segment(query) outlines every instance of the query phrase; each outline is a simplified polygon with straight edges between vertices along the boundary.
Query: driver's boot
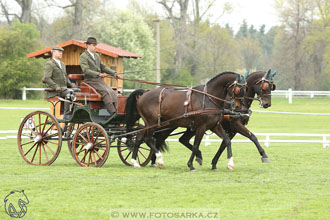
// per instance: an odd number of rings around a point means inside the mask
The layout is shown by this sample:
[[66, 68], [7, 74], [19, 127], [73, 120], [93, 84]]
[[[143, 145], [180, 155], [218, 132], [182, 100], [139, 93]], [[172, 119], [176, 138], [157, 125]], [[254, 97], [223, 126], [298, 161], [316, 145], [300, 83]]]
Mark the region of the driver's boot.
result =
[[110, 104], [108, 104], [105, 106], [110, 115], [111, 116], [116, 113], [116, 109], [114, 104], [112, 103]]
[[64, 120], [70, 120], [72, 116], [72, 112], [70, 111], [70, 107], [71, 103], [67, 102], [64, 102]]

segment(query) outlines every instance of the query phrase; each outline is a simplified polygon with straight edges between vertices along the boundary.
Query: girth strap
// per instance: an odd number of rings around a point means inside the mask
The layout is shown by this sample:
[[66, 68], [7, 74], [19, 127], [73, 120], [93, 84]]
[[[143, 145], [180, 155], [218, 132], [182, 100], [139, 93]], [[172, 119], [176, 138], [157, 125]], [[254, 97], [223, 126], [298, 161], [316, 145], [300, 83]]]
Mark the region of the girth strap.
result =
[[191, 100], [191, 95], [192, 93], [191, 86], [186, 93], [186, 99], [184, 103], [185, 111], [184, 116], [186, 116], [188, 112], [192, 111]]
[[163, 88], [160, 93], [158, 101], [159, 102], [159, 106], [158, 121], [158, 127], [162, 126], [161, 125], [161, 109], [162, 95], [164, 91], [166, 88]]

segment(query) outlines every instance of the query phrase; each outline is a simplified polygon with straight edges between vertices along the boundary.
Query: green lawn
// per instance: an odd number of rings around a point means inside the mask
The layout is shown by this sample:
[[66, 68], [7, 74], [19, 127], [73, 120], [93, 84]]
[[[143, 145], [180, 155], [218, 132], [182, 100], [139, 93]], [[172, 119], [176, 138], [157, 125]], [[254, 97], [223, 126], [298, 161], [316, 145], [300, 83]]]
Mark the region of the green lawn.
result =
[[[170, 142], [170, 152], [164, 154], [165, 167], [163, 169], [146, 167], [139, 169], [124, 166], [120, 160], [115, 149], [111, 149], [107, 163], [101, 168], [81, 168], [74, 161], [68, 151], [66, 143], [63, 143], [62, 151], [57, 160], [50, 167], [34, 167], [26, 164], [19, 155], [15, 139], [0, 140], [1, 153], [0, 158], [0, 198], [4, 199], [11, 190], [24, 190], [30, 201], [27, 213], [23, 219], [110, 219], [110, 210], [120, 209], [138, 209], [155, 208], [161, 211], [162, 208], [179, 208], [196, 209], [213, 208], [220, 209], [220, 219], [330, 219], [330, 194], [329, 190], [330, 178], [330, 148], [323, 149], [321, 144], [280, 144], [272, 143], [270, 147], [265, 149], [272, 163], [262, 165], [258, 152], [252, 143], [233, 143], [233, 152], [235, 160], [235, 171], [231, 172], [225, 168], [226, 164], [225, 154], [220, 159], [217, 172], [211, 171], [210, 162], [218, 147], [218, 143], [206, 147], [202, 143], [201, 148], [204, 158], [204, 163], [201, 167], [195, 162], [196, 172], [189, 172], [186, 164], [190, 154], [184, 147], [177, 143]], [[281, 115], [253, 113], [248, 127], [252, 132], [301, 133], [330, 133], [330, 116]], [[271, 111], [311, 112], [330, 113], [330, 100], [326, 98], [309, 99], [295, 98], [290, 106], [287, 100], [282, 98], [273, 98]], [[0, 130], [17, 130], [21, 118], [33, 110], [0, 110]], [[44, 101], [15, 101], [0, 100], [0, 107], [8, 106], [29, 107], [49, 107]], [[3, 201], [0, 205], [0, 219], [11, 219], [4, 211]], [[252, 109], [260, 110], [256, 104]]]

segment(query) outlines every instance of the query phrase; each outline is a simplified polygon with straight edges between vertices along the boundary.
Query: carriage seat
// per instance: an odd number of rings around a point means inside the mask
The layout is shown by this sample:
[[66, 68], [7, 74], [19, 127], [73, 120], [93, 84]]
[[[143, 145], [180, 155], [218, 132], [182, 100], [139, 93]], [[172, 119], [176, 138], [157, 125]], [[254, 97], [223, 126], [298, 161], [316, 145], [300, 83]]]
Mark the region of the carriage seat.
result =
[[[81, 92], [74, 93], [76, 94], [77, 101], [78, 100], [85, 100], [85, 98], [90, 101], [102, 101], [102, 96], [91, 86], [87, 83], [83, 82], [84, 78], [84, 74], [70, 74], [69, 77], [70, 80], [75, 80], [78, 84], [81, 90]], [[115, 91], [117, 91], [117, 87], [113, 87], [111, 88]]]
[[80, 86], [81, 91], [75, 93], [77, 101], [78, 100], [86, 100], [84, 99], [91, 101], [102, 101], [102, 97], [93, 87], [88, 84], [84, 82], [82, 82], [81, 81]]

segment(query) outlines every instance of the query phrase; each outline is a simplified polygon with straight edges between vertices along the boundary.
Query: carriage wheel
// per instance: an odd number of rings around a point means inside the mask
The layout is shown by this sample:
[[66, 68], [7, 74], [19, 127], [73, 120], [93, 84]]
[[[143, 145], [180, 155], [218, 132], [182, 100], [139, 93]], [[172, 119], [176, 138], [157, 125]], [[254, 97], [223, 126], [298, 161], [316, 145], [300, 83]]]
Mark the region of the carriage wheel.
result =
[[50, 114], [46, 112], [41, 111], [37, 111], [31, 113], [24, 118], [20, 125], [17, 138], [19, 151], [22, 157], [28, 164], [42, 166], [50, 165], [55, 161], [59, 154], [61, 149], [62, 141], [62, 132], [59, 124], [56, 118]]
[[[130, 162], [131, 157], [132, 157], [136, 136], [132, 136], [134, 137], [126, 138], [119, 138], [117, 142], [118, 145], [117, 150], [120, 158], [123, 163], [128, 166], [133, 166]], [[150, 162], [152, 155], [152, 150], [143, 142], [140, 146], [138, 151], [137, 160], [137, 161], [141, 167], [145, 166]]]
[[110, 149], [108, 136], [107, 133], [103, 127], [95, 123], [86, 123], [77, 130], [74, 136], [73, 141], [72, 150], [72, 154], [79, 165], [85, 167], [101, 167], [106, 161], [108, 157]]

